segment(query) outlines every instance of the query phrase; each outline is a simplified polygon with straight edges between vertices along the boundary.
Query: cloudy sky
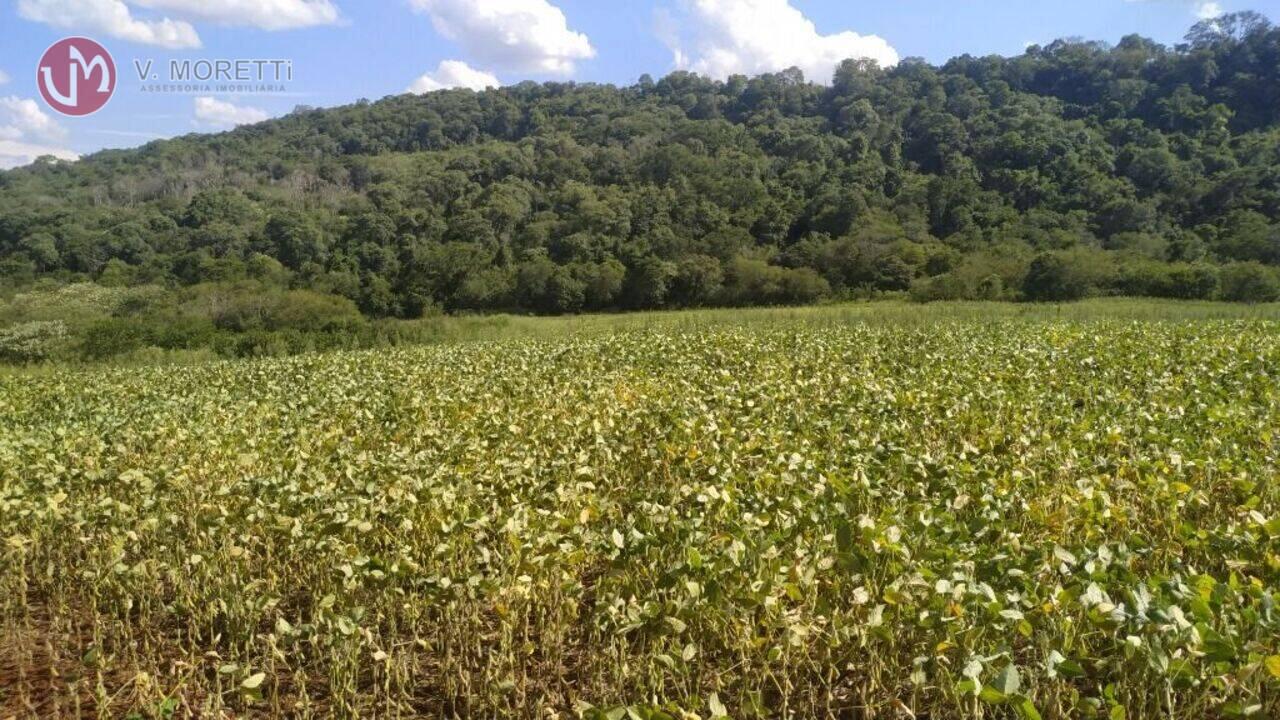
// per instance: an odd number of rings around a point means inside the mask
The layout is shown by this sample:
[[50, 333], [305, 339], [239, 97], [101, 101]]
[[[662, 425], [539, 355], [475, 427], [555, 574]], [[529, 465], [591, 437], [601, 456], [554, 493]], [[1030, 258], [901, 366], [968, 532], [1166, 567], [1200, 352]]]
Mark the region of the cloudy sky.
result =
[[[45, 153], [70, 159], [102, 148], [135, 146], [157, 138], [224, 129], [286, 113], [297, 105], [329, 106], [394, 94], [457, 87], [481, 88], [532, 79], [630, 83], [646, 72], [657, 78], [677, 68], [717, 77], [800, 67], [809, 78], [826, 83], [836, 62], [846, 57], [870, 57], [886, 65], [914, 55], [938, 63], [958, 54], [1020, 54], [1027, 45], [1067, 36], [1114, 41], [1133, 31], [1172, 44], [1200, 17], [1249, 8], [1280, 20], [1279, 0], [755, 0], [0, 0], [0, 169], [24, 164]], [[42, 54], [55, 40], [74, 35], [91, 37], [112, 52], [118, 72], [118, 87], [107, 107], [88, 118], [63, 117], [49, 109], [39, 95], [36, 69]], [[156, 82], [140, 80], [137, 67], [151, 61], [152, 75], [166, 86], [170, 60], [291, 60], [293, 77], [265, 92], [223, 92], [213, 83], [156, 93]]]

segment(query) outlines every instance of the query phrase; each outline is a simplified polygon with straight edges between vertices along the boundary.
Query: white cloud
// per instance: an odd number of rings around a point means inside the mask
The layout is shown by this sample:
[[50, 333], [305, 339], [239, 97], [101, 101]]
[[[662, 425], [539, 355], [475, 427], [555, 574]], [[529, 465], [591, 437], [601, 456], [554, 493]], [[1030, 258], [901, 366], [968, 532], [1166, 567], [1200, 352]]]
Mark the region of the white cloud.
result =
[[681, 46], [682, 42], [680, 31], [680, 23], [668, 7], [660, 6], [654, 12], [654, 32], [657, 37], [673, 54], [674, 66], [679, 69], [685, 69], [688, 65], [688, 58]]
[[897, 64], [900, 56], [886, 40], [874, 35], [860, 35], [848, 30], [828, 35], [819, 33], [814, 23], [786, 0], [689, 0], [689, 19], [683, 24], [689, 28], [693, 39], [690, 50], [683, 49], [678, 36], [673, 37], [672, 26], [660, 20], [659, 32], [674, 53], [677, 67], [720, 79], [736, 74], [752, 75], [799, 67], [809, 81], [830, 84], [838, 63], [849, 58], [869, 58], [886, 67]]
[[[174, 49], [199, 48], [203, 44], [191, 21], [231, 26], [245, 26], [268, 30], [280, 30], [338, 23], [341, 15], [331, 0], [18, 0], [18, 14], [25, 19], [44, 23], [56, 28], [78, 32], [98, 33], [122, 40]], [[130, 7], [164, 12], [175, 15], [153, 20], [135, 18]]]
[[12, 140], [34, 137], [50, 140], [58, 140], [65, 137], [66, 132], [50, 115], [44, 112], [34, 100], [12, 96], [0, 97], [0, 137]]
[[406, 91], [412, 93], [424, 93], [442, 89], [459, 88], [467, 88], [478, 91], [491, 87], [498, 87], [502, 84], [497, 77], [491, 73], [473, 68], [463, 61], [453, 60], [445, 60], [440, 63], [435, 71], [422, 74]]
[[1217, 2], [1197, 2], [1195, 11], [1198, 18], [1204, 20], [1214, 19], [1224, 14], [1222, 6]]
[[30, 164], [40, 157], [50, 155], [63, 160], [73, 161], [79, 159], [79, 154], [64, 148], [41, 145], [0, 139], [0, 170], [5, 170]]
[[172, 12], [178, 16], [189, 20], [233, 26], [246, 26], [272, 31], [334, 24], [340, 21], [339, 9], [329, 0], [129, 0], [132, 4], [142, 7]]
[[[1180, 5], [1189, 8], [1194, 15], [1199, 19], [1206, 20], [1214, 19], [1224, 14], [1225, 11], [1221, 3], [1213, 0], [1165, 0], [1169, 4]], [[1154, 2], [1159, 0], [1126, 0], [1126, 2], [1137, 3]]]
[[154, 21], [140, 20], [133, 17], [128, 6], [120, 0], [18, 0], [18, 14], [25, 19], [44, 23], [56, 28], [78, 32], [99, 33], [122, 40], [174, 49], [201, 47], [200, 38], [191, 24], [166, 18]]
[[0, 169], [7, 169], [29, 164], [39, 157], [45, 155], [53, 155], [65, 160], [74, 160], [78, 158], [77, 154], [67, 149], [48, 144], [62, 140], [66, 135], [66, 131], [44, 112], [34, 100], [12, 96], [0, 97]]
[[569, 76], [574, 70], [576, 62], [594, 57], [595, 51], [586, 35], [569, 29], [564, 13], [546, 0], [410, 0], [413, 7], [428, 14], [437, 32], [459, 44], [466, 52], [485, 65], [512, 72]]
[[10, 76], [2, 70], [0, 70], [0, 85], [7, 84], [10, 80]]
[[270, 118], [270, 114], [260, 109], [246, 106], [240, 106], [208, 96], [195, 98], [195, 116], [197, 124], [211, 127], [226, 128], [261, 122]]

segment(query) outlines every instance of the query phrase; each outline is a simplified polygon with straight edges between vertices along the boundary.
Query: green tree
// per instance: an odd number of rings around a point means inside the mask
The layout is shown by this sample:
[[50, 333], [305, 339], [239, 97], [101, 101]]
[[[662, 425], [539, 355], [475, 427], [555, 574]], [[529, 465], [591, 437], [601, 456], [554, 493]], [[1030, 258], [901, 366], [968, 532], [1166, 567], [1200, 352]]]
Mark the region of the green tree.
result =
[[1077, 269], [1061, 256], [1047, 253], [1039, 255], [1031, 262], [1022, 286], [1023, 295], [1028, 300], [1035, 302], [1057, 302], [1077, 300], [1085, 296], [1088, 288]]
[[1280, 300], [1280, 278], [1275, 269], [1256, 262], [1243, 262], [1228, 265], [1222, 268], [1219, 278], [1221, 298], [1228, 301], [1257, 303], [1264, 302], [1272, 302]]

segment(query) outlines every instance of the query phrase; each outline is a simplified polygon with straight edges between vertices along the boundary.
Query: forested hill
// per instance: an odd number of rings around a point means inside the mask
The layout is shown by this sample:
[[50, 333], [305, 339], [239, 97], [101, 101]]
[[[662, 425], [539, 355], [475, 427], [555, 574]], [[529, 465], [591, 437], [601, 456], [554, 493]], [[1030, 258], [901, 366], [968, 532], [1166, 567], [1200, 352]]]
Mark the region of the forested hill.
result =
[[416, 316], [431, 308], [544, 312], [793, 302], [900, 291], [921, 298], [1067, 299], [1093, 293], [1272, 300], [1280, 264], [1280, 31], [1257, 14], [1237, 14], [1198, 24], [1176, 48], [1131, 35], [1115, 46], [1066, 39], [1013, 58], [963, 56], [938, 67], [910, 59], [888, 70], [847, 60], [827, 86], [808, 82], [796, 71], [717, 82], [682, 72], [628, 86], [527, 83], [484, 92], [446, 91], [325, 110], [301, 108], [286, 117], [219, 135], [190, 136], [67, 163], [45, 162], [0, 174], [0, 272], [8, 289], [91, 280], [99, 284], [306, 289], [349, 298], [368, 316]]

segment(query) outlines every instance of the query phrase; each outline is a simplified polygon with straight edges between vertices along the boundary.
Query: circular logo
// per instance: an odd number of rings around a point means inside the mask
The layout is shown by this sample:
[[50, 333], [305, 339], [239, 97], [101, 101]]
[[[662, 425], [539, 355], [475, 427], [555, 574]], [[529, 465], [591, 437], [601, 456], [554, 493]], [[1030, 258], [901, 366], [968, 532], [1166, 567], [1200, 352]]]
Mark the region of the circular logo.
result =
[[37, 72], [37, 84], [44, 100], [56, 112], [70, 116], [86, 116], [96, 112], [106, 105], [115, 90], [117, 76], [114, 61], [109, 52], [97, 42], [82, 36], [61, 39], [46, 51], [40, 61]]

